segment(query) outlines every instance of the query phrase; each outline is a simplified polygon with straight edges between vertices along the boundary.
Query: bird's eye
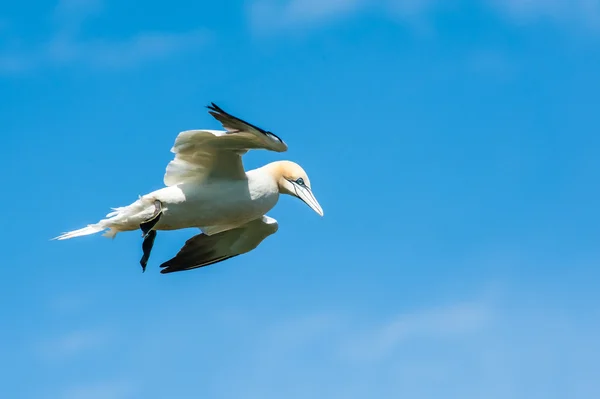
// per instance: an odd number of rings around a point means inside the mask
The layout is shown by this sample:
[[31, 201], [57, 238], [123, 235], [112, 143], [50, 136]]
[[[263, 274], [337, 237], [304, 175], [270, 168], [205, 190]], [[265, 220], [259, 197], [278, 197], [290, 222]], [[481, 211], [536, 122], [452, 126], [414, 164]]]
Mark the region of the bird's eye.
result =
[[299, 178], [295, 181], [298, 185], [303, 186], [305, 185], [303, 178]]

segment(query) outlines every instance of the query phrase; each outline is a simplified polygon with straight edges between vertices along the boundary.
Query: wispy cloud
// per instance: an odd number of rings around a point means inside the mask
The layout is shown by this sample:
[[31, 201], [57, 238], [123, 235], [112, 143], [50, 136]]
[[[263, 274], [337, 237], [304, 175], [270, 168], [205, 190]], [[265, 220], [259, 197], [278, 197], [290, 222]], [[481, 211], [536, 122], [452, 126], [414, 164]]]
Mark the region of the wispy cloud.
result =
[[81, 34], [82, 28], [87, 21], [102, 12], [104, 6], [101, 0], [61, 0], [55, 8], [51, 19], [54, 25], [54, 32], [47, 41], [22, 47], [16, 50], [5, 49], [0, 48], [0, 73], [18, 73], [42, 67], [79, 65], [95, 68], [117, 68], [132, 67], [147, 62], [167, 57], [182, 52], [202, 47], [211, 35], [201, 28], [183, 32], [144, 31], [121, 39], [111, 40], [100, 38], [84, 39]]
[[365, 360], [377, 360], [390, 356], [396, 348], [412, 339], [442, 339], [458, 337], [477, 332], [485, 328], [492, 319], [492, 309], [484, 303], [474, 302], [472, 303], [461, 303], [430, 309], [424, 309], [400, 314], [380, 325], [351, 339], [346, 351], [350, 357]]
[[336, 343], [329, 349], [346, 359], [350, 358], [361, 362], [366, 361], [382, 360], [393, 355], [396, 349], [415, 340], [443, 341], [448, 339], [461, 338], [480, 333], [494, 322], [495, 314], [492, 304], [494, 290], [489, 288], [483, 297], [473, 301], [453, 302], [429, 308], [412, 308], [387, 317], [381, 317], [377, 320], [369, 320], [356, 314], [347, 317], [332, 312], [302, 315], [268, 323], [261, 334], [262, 338], [258, 340], [261, 357], [268, 358], [284, 356], [289, 351], [297, 351], [308, 345], [314, 346], [318, 342]]
[[45, 45], [45, 53], [47, 61], [60, 65], [80, 63], [95, 67], [108, 68], [131, 67], [155, 59], [163, 58], [182, 51], [195, 48], [204, 44], [208, 38], [205, 31], [199, 30], [181, 33], [157, 32], [143, 32], [119, 41], [111, 41], [100, 39], [80, 41], [67, 37], [58, 37]]
[[298, 352], [309, 346], [315, 349], [319, 344], [327, 343], [331, 356], [338, 356], [342, 359], [356, 361], [360, 363], [383, 360], [394, 356], [396, 349], [415, 340], [441, 341], [467, 337], [480, 332], [492, 324], [494, 317], [493, 307], [485, 301], [451, 303], [433, 308], [414, 309], [375, 321], [356, 315], [348, 317], [331, 313], [321, 313], [298, 316], [270, 323], [264, 329], [257, 340], [260, 356], [260, 363], [276, 363], [289, 352]]
[[415, 19], [438, 4], [438, 0], [310, 0], [256, 0], [250, 3], [248, 14], [252, 28], [258, 32], [266, 32], [283, 29], [298, 28], [309, 28], [345, 18], [366, 10], [372, 9], [390, 14], [394, 17], [406, 20]]
[[110, 332], [105, 329], [100, 328], [94, 329], [82, 329], [70, 331], [54, 339], [47, 340], [41, 344], [39, 352], [42, 356], [52, 360], [63, 360], [100, 348], [109, 341], [111, 336]]
[[46, 305], [48, 310], [54, 313], [64, 315], [68, 314], [72, 314], [84, 311], [86, 307], [90, 302], [90, 298], [85, 295], [73, 293], [61, 293], [61, 294], [47, 300]]
[[60, 0], [54, 9], [53, 18], [56, 23], [60, 25], [72, 25], [84, 22], [88, 18], [94, 15], [100, 14], [104, 7], [104, 4], [102, 0]]
[[600, 28], [600, 1], [596, 0], [490, 0], [490, 4], [513, 21], [520, 23], [526, 23], [531, 21], [546, 20], [554, 22], [582, 25], [588, 28], [596, 29]]
[[274, 360], [278, 361], [285, 353], [296, 352], [323, 339], [323, 337], [332, 335], [343, 323], [343, 319], [337, 315], [319, 313], [299, 316], [283, 320], [276, 321], [269, 325], [262, 335], [261, 344], [261, 358], [264, 360]]
[[[452, 302], [433, 308], [410, 308], [387, 317], [376, 311], [377, 316], [354, 313], [321, 312], [294, 316], [261, 324], [252, 341], [254, 347], [249, 356], [248, 366], [228, 371], [228, 379], [233, 377], [237, 380], [236, 386], [227, 387], [227, 396], [274, 397], [338, 397], [355, 398], [372, 396], [379, 397], [391, 397], [403, 392], [409, 397], [413, 396], [397, 380], [404, 378], [409, 372], [414, 374], [415, 357], [428, 356], [427, 367], [431, 368], [435, 366], [445, 371], [437, 362], [434, 348], [450, 346], [455, 348], [473, 339], [480, 339], [488, 327], [493, 325], [495, 316], [492, 305], [482, 299], [471, 302]], [[398, 371], [406, 365], [408, 372]], [[407, 354], [407, 348], [413, 351]]]
[[83, 384], [71, 387], [66, 390], [62, 397], [64, 399], [125, 399], [130, 398], [137, 394], [139, 390], [136, 385], [127, 381], [116, 380], [112, 381], [96, 382], [87, 384]]
[[[256, 0], [250, 4], [248, 16], [251, 24], [255, 30], [260, 32], [294, 28], [310, 28], [347, 17], [370, 8], [389, 15], [409, 24], [422, 23], [423, 16], [442, 7], [455, 7], [459, 9], [462, 2], [445, 2], [438, 0], [377, 0], [373, 1], [357, 0]], [[578, 24], [582, 24], [588, 28], [600, 29], [600, 2], [596, 0], [484, 0], [484, 6], [497, 11], [499, 15], [506, 17], [510, 22], [520, 24], [531, 21], [544, 19], [554, 23], [568, 22]]]
[[253, 28], [257, 31], [268, 31], [282, 29], [288, 27], [294, 27], [322, 22], [329, 22], [344, 17], [357, 11], [368, 3], [364, 0], [290, 0], [286, 1], [270, 0], [257, 0], [249, 4], [249, 17]]
[[466, 67], [475, 73], [488, 76], [492, 76], [496, 78], [508, 78], [512, 76], [517, 72], [518, 68], [516, 61], [503, 52], [491, 49], [485, 49], [483, 50], [474, 51], [466, 57]]
[[421, 16], [438, 6], [444, 6], [444, 2], [437, 0], [255, 0], [250, 3], [248, 15], [252, 28], [259, 33], [286, 29], [311, 28], [352, 16], [361, 12], [373, 10], [377, 12], [387, 14], [396, 19], [416, 25], [422, 25]]

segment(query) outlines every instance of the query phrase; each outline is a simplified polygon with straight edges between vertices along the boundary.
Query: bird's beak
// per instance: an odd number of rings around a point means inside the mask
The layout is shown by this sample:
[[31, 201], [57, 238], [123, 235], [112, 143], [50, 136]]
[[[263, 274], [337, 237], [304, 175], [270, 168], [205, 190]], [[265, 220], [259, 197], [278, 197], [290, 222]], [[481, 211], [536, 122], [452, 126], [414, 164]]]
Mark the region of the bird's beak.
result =
[[302, 187], [295, 184], [296, 192], [297, 196], [303, 201], [317, 213], [321, 216], [325, 215], [324, 214], [323, 210], [310, 189], [307, 187]]

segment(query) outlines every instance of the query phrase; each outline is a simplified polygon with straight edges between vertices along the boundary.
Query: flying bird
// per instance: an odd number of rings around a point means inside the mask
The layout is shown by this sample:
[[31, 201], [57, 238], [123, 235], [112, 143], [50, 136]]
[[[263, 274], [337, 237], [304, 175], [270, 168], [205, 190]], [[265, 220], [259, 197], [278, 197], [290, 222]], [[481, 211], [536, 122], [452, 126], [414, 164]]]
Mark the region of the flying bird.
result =
[[260, 128], [228, 113], [212, 102], [208, 107], [210, 114], [221, 123], [225, 130], [190, 130], [179, 133], [171, 150], [175, 155], [167, 166], [164, 178], [165, 187], [142, 196], [130, 205], [112, 209], [105, 219], [77, 230], [67, 232], [54, 239], [61, 240], [88, 235], [104, 231], [104, 236], [114, 238], [118, 233], [141, 229], [143, 239], [140, 266], [145, 270], [158, 231], [191, 228], [199, 228], [202, 233], [190, 238], [175, 256], [161, 265], [161, 274], [193, 269], [217, 263], [248, 252], [256, 248], [264, 239], [278, 230], [278, 222], [265, 214], [276, 205], [280, 194], [295, 196], [303, 201], [318, 214], [323, 216], [323, 210], [312, 192], [310, 180], [302, 167], [292, 161], [276, 161], [253, 170], [245, 171], [241, 157], [251, 149], [262, 149], [284, 153], [288, 148], [285, 142], [275, 134]]

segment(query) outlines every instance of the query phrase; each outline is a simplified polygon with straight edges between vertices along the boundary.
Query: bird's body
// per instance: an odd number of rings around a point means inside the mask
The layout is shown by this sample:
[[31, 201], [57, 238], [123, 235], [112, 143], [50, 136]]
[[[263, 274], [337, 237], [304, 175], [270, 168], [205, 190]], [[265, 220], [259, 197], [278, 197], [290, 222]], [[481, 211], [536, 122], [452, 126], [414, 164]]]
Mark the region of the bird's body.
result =
[[276, 181], [266, 167], [248, 171], [247, 179], [233, 180], [221, 178], [213, 178], [197, 183], [186, 183], [165, 187], [147, 194], [128, 206], [115, 209], [106, 220], [99, 222], [104, 229], [111, 229], [106, 235], [112, 237], [121, 232], [138, 230], [141, 224], [152, 216], [155, 210], [154, 203], [158, 200], [162, 205], [162, 215], [153, 230], [173, 230], [196, 227], [210, 235], [236, 227], [261, 217], [275, 206], [279, 197], [279, 189]]
[[104, 236], [115, 237], [119, 232], [133, 231], [141, 228], [144, 236], [142, 266], [144, 270], [158, 230], [173, 230], [196, 227], [204, 233], [190, 239], [176, 257], [163, 264], [164, 272], [186, 270], [215, 263], [252, 250], [269, 235], [277, 231], [277, 221], [264, 215], [275, 206], [281, 192], [299, 197], [318, 213], [322, 215], [322, 210], [311, 191], [308, 177], [300, 166], [290, 161], [279, 161], [245, 172], [240, 157], [251, 148], [263, 148], [281, 152], [287, 150], [287, 146], [276, 136], [228, 114], [213, 104], [211, 114], [221, 121], [227, 130], [223, 131], [207, 130], [193, 130], [180, 133], [172, 150], [176, 155], [167, 167], [164, 179], [166, 187], [144, 195], [128, 206], [116, 208], [104, 219], [81, 229], [65, 233], [56, 238], [60, 240], [106, 231]]
[[218, 178], [210, 179], [199, 184], [187, 183], [162, 189], [148, 195], [150, 200], [157, 199], [164, 204], [164, 213], [154, 229], [161, 230], [171, 230], [192, 227], [198, 227], [204, 232], [211, 235], [246, 223], [261, 217], [275, 206], [279, 198], [279, 189], [276, 181], [265, 169], [261, 168], [247, 172], [248, 179], [238, 180], [230, 180]]

